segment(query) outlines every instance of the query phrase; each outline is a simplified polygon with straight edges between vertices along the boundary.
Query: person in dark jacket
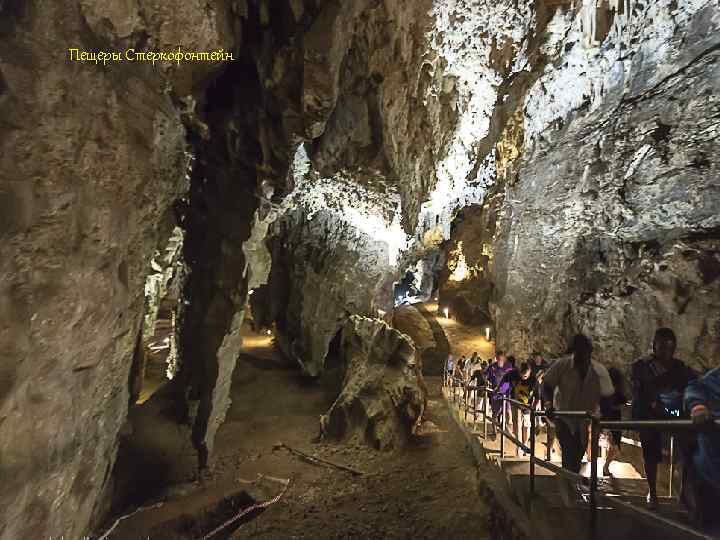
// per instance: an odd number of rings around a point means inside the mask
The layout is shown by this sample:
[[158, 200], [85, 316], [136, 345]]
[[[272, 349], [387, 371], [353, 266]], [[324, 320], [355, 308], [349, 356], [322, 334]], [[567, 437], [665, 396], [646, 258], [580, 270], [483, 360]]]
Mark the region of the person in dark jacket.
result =
[[685, 501], [695, 522], [702, 527], [716, 527], [720, 522], [720, 518], [717, 514], [717, 503], [720, 499], [720, 429], [712, 422], [720, 418], [720, 367], [711, 370], [702, 377], [689, 383], [685, 391], [684, 400], [686, 409], [690, 412], [691, 418], [700, 430], [697, 436], [697, 441], [689, 455], [688, 464], [688, 483]]
[[[633, 398], [632, 413], [636, 420], [680, 418], [683, 414], [683, 395], [689, 382], [697, 377], [695, 372], [674, 356], [677, 342], [674, 332], [668, 328], [661, 328], [656, 331], [653, 342], [653, 353], [632, 363], [631, 378]], [[639, 432], [642, 448], [645, 472], [649, 489], [647, 501], [650, 508], [657, 508], [657, 469], [663, 458], [664, 441], [662, 432], [658, 430], [643, 430]]]

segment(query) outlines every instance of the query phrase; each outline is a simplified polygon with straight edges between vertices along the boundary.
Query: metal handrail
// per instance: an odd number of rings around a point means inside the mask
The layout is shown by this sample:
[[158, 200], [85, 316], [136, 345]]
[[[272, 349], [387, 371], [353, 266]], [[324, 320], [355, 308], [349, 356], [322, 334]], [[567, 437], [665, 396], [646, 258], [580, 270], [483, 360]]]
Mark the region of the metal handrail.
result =
[[[550, 415], [544, 410], [537, 410], [531, 406], [508, 397], [502, 393], [502, 414], [500, 423], [490, 414], [490, 422], [496, 431], [500, 433], [500, 457], [504, 459], [504, 438], [506, 437], [518, 447], [529, 453], [530, 473], [530, 495], [535, 496], [535, 464], [566, 478], [577, 481], [589, 488], [590, 521], [593, 530], [597, 523], [597, 501], [598, 497], [617, 507], [629, 509], [641, 514], [649, 515], [666, 524], [703, 538], [711, 538], [705, 534], [677, 521], [652, 514], [629, 503], [617, 499], [617, 495], [599, 492], [598, 487], [598, 475], [597, 464], [599, 445], [599, 433], [602, 428], [621, 430], [661, 430], [666, 431], [685, 430], [698, 427], [693, 421], [680, 419], [676, 420], [635, 420], [627, 421], [605, 420], [586, 411], [552, 411]], [[551, 449], [548, 437], [547, 460], [535, 456], [536, 418], [544, 416], [550, 418], [567, 418], [586, 419], [590, 421], [591, 461], [591, 474], [589, 478], [568, 470], [551, 462], [550, 457]], [[506, 403], [530, 413], [530, 423], [529, 428], [530, 446], [526, 445], [505, 428]], [[476, 392], [483, 389], [483, 407], [479, 411], [477, 407], [477, 398], [472, 405], [474, 420], [478, 412], [483, 413], [484, 435], [487, 439], [487, 426], [488, 416], [487, 411], [488, 395], [500, 392], [485, 385], [470, 387]], [[465, 396], [464, 406], [467, 418], [468, 401], [467, 396], [468, 385], [467, 381], [453, 377], [454, 382], [460, 382]], [[715, 420], [711, 422], [716, 427], [720, 427], [720, 420]], [[671, 485], [672, 483], [672, 463], [671, 465]]]
[[[624, 430], [651, 429], [656, 428], [666, 430], [684, 430], [690, 428], [699, 428], [692, 420], [683, 419], [675, 420], [634, 420], [626, 421], [604, 420], [600, 419], [598, 423], [600, 427], [614, 428], [616, 430], [626, 429]], [[716, 419], [709, 423], [720, 427], [720, 419]]]

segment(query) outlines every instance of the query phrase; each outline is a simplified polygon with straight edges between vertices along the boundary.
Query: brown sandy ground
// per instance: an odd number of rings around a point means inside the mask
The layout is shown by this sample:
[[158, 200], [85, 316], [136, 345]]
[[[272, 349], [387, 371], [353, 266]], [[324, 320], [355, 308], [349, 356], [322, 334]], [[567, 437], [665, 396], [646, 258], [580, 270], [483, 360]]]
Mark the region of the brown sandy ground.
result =
[[[249, 493], [266, 501], [281, 491], [282, 484], [265, 480], [253, 486], [247, 483], [263, 475], [292, 481], [282, 499], [239, 527], [231, 527], [212, 538], [296, 538], [319, 539], [352, 538], [426, 539], [445, 538], [488, 538], [488, 511], [478, 495], [476, 466], [464, 438], [450, 418], [440, 392], [440, 377], [426, 379], [430, 394], [424, 432], [404, 450], [378, 452], [358, 443], [316, 442], [320, 417], [336, 397], [340, 382], [331, 374], [321, 382], [303, 380], [294, 367], [285, 365], [267, 346], [249, 349], [240, 357], [233, 384], [233, 402], [226, 421], [217, 435], [216, 456], [209, 474], [193, 482], [194, 454], [181, 430], [169, 422], [162, 424], [136, 412], [134, 453], [137, 462], [126, 465], [139, 481], [155, 473], [156, 497], [141, 503], [163, 502], [162, 506], [138, 513], [120, 523], [109, 538], [149, 538], [153, 540], [199, 538], [236, 513], [242, 500], [220, 501], [250, 486]], [[365, 472], [360, 477], [339, 469], [309, 463], [276, 445], [280, 442], [306, 453]], [[155, 455], [154, 466], [144, 466], [142, 456]], [[162, 464], [163, 456], [173, 456], [173, 465]], [[156, 397], [156, 407], [161, 411], [161, 396]], [[171, 484], [172, 488], [160, 488], [160, 483]]]

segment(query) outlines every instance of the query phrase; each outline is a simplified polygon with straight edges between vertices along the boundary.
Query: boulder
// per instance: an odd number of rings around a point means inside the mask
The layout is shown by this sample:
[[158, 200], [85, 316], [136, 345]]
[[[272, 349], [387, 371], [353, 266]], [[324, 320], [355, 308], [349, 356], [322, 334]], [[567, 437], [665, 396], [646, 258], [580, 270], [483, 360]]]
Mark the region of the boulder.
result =
[[419, 303], [417, 306], [403, 306], [393, 312], [393, 327], [410, 337], [415, 345], [420, 363], [422, 373], [426, 376], [442, 374], [444, 364], [450, 351], [450, 345], [442, 328], [428, 311]]
[[436, 342], [430, 325], [418, 309], [413, 306], [402, 306], [394, 311], [393, 316], [393, 327], [402, 333], [410, 337], [419, 353], [436, 346]]
[[321, 432], [324, 437], [343, 439], [356, 438], [378, 449], [389, 449], [402, 447], [420, 423], [426, 406], [427, 392], [416, 356], [416, 350], [411, 340], [382, 321], [353, 315], [343, 328], [341, 353], [345, 363], [345, 374], [340, 394], [326, 415], [321, 417]]

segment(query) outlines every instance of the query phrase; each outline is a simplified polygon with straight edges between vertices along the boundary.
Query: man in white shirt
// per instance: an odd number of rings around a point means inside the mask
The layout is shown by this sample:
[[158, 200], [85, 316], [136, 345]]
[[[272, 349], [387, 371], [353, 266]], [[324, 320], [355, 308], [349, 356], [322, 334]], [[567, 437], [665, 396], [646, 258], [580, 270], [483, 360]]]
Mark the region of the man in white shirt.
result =
[[[590, 339], [580, 333], [573, 337], [570, 349], [571, 355], [556, 360], [547, 371], [544, 378], [543, 398], [545, 411], [553, 410], [598, 412], [601, 399], [611, 397], [615, 391], [607, 369], [599, 363], [591, 360], [592, 346]], [[561, 446], [563, 467], [575, 473], [579, 473], [588, 440], [589, 419], [574, 419], [558, 417], [555, 421], [558, 439]]]

